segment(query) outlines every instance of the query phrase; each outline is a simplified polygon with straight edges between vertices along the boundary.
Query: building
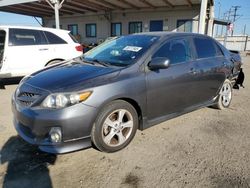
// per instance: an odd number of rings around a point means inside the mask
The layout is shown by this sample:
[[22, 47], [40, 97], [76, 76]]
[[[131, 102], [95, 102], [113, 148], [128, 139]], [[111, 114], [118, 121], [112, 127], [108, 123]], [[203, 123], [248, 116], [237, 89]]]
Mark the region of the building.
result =
[[[102, 41], [111, 36], [115, 36], [126, 35], [131, 33], [153, 31], [171, 31], [203, 33], [212, 36], [214, 21], [214, 0], [67, 0], [63, 1], [55, 0], [42, 0], [38, 1], [34, 0], [2, 0], [0, 3], [0, 11], [12, 12], [22, 14], [41, 17], [43, 21], [43, 26], [50, 27], [54, 27], [59, 24], [61, 28], [70, 30], [82, 43], [94, 43]], [[60, 16], [60, 25], [59, 22], [57, 16]]]

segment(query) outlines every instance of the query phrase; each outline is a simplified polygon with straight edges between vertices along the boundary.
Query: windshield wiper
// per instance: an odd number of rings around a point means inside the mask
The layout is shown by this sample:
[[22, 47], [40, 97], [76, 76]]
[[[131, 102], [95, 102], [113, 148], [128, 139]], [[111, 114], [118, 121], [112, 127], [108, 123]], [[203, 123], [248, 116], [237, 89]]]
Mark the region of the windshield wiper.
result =
[[99, 64], [103, 66], [108, 67], [109, 65], [107, 63], [100, 61], [97, 59], [92, 59], [91, 61]]
[[96, 59], [93, 59], [89, 60], [85, 58], [81, 57], [81, 60], [86, 63], [94, 65], [97, 64], [107, 67], [109, 66], [107, 63], [100, 61]]

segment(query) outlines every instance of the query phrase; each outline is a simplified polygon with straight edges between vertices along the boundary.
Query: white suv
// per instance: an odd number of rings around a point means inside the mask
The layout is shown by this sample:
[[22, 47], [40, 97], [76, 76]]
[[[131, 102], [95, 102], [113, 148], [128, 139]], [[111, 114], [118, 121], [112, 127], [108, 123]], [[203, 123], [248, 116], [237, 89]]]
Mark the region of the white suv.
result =
[[36, 27], [4, 26], [0, 26], [0, 78], [6, 78], [24, 76], [32, 73], [33, 72], [60, 61], [70, 59], [82, 55], [82, 47], [71, 35], [69, 31], [40, 27]]

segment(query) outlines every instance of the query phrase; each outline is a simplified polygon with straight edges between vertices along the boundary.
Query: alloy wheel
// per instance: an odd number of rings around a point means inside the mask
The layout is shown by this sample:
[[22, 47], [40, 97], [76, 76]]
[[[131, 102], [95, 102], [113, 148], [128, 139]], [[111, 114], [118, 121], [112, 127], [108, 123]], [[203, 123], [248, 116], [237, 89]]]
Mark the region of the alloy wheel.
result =
[[102, 131], [102, 136], [103, 140], [108, 146], [112, 147], [116, 147], [121, 145], [127, 141], [131, 134], [133, 129], [133, 117], [131, 113], [127, 110], [123, 109], [119, 109], [110, 113], [105, 120], [103, 124]]
[[232, 98], [232, 91], [230, 83], [227, 83], [227, 82], [223, 84], [221, 91], [221, 97], [223, 106], [225, 106], [225, 107], [229, 106], [230, 103]]

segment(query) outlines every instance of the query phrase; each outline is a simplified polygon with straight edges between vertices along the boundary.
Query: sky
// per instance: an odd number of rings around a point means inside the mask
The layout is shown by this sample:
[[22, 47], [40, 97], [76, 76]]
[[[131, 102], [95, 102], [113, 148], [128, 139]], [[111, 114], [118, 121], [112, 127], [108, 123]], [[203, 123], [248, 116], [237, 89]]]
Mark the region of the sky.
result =
[[[225, 12], [229, 10], [232, 6], [240, 6], [240, 7], [237, 12], [237, 14], [241, 16], [237, 18], [237, 19], [234, 25], [235, 28], [234, 31], [235, 34], [242, 34], [244, 29], [245, 24], [246, 26], [246, 34], [250, 35], [250, 0], [215, 0], [215, 12], [216, 18], [222, 18]], [[35, 17], [24, 16], [10, 13], [6, 13], [0, 12], [0, 24], [3, 25], [16, 25], [35, 26], [39, 26], [39, 23], [33, 18]], [[221, 29], [219, 28], [218, 32], [220, 33]]]
[[19, 14], [8, 13], [2, 12], [0, 10], [0, 25], [17, 25], [34, 26], [40, 26], [38, 22], [36, 21], [34, 17], [21, 15]]
[[[239, 10], [238, 8], [237, 14], [239, 15], [234, 25], [234, 33], [237, 34], [242, 34], [244, 29], [245, 24], [246, 26], [246, 34], [250, 35], [250, 0], [215, 0], [215, 15], [218, 19], [220, 14], [220, 18], [223, 18], [224, 13], [229, 10], [232, 6], [240, 6]], [[222, 29], [219, 29], [219, 33], [221, 30]]]

